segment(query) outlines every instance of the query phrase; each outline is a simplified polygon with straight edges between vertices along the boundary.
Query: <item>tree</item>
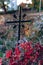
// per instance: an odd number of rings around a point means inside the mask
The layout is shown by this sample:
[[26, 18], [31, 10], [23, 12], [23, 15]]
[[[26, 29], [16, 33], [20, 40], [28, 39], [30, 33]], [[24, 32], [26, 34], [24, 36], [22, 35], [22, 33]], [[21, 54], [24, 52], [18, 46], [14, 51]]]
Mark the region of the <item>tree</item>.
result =
[[35, 8], [38, 12], [39, 10], [39, 6], [40, 0], [32, 0], [34, 6], [34, 10]]

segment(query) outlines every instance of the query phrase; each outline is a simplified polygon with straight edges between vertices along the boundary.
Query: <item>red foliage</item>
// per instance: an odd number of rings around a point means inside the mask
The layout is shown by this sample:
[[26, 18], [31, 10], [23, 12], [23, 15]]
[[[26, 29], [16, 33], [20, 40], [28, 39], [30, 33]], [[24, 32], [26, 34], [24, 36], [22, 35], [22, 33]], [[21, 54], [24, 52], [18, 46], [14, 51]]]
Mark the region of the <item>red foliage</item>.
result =
[[[41, 47], [41, 45], [38, 43], [34, 47], [35, 47], [34, 49], [32, 45], [32, 42], [30, 41], [29, 42], [21, 43], [22, 44], [16, 45], [15, 50], [13, 53], [10, 59], [10, 64], [9, 65], [27, 65], [27, 63], [29, 63], [30, 60], [31, 62], [36, 62], [39, 56], [39, 53], [38, 50], [42, 50], [43, 49], [43, 47]], [[8, 57], [7, 58], [9, 58], [9, 55], [11, 55], [11, 53], [10, 54], [8, 53]], [[23, 53], [22, 51], [24, 51]], [[35, 54], [34, 51], [35, 51]], [[23, 50], [21, 51], [21, 50]], [[35, 48], [36, 48], [36, 49]], [[36, 50], [36, 51], [35, 51]]]
[[10, 56], [11, 58], [12, 50], [7, 50], [6, 53], [6, 58], [7, 60]]

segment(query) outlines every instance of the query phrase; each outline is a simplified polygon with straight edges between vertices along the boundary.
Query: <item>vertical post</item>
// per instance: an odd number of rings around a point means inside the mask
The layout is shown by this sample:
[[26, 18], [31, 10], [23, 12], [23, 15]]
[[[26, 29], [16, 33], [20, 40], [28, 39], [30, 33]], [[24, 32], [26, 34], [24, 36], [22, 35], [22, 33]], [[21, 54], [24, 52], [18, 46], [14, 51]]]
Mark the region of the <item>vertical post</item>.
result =
[[21, 5], [20, 7], [19, 18], [19, 24], [18, 29], [19, 27], [18, 34], [18, 40], [20, 40], [20, 33], [21, 21]]
[[41, 0], [40, 0], [39, 7], [39, 12], [41, 12]]

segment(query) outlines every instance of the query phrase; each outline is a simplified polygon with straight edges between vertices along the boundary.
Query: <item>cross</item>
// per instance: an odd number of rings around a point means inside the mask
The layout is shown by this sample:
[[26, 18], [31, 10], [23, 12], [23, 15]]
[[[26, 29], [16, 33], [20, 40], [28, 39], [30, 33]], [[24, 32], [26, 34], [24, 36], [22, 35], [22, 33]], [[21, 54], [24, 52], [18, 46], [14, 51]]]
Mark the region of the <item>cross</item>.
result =
[[17, 21], [7, 21], [6, 23], [10, 24], [14, 23], [12, 24], [17, 23], [19, 23], [19, 27], [18, 34], [18, 40], [20, 40], [20, 32], [21, 26], [21, 22], [31, 22], [31, 20], [21, 20], [21, 13], [22, 15], [21, 9], [22, 11], [21, 5], [20, 7], [19, 18], [19, 20]]

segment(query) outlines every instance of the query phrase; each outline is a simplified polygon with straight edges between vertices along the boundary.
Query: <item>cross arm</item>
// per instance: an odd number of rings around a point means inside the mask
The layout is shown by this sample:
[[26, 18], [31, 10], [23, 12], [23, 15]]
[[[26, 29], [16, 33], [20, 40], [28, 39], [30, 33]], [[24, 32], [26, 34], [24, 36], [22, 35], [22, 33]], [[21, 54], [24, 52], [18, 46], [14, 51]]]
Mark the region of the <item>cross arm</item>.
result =
[[14, 23], [12, 24], [21, 22], [23, 23], [24, 22], [33, 22], [30, 20], [24, 20], [26, 21], [22, 20], [20, 21], [6, 21], [6, 24], [10, 24]]

